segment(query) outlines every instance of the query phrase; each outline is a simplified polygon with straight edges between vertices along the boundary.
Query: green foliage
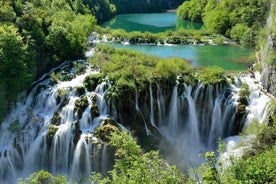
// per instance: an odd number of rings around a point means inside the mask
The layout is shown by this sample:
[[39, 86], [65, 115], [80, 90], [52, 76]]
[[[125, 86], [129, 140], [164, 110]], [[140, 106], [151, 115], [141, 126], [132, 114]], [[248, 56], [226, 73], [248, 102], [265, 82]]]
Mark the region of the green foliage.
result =
[[[185, 1], [178, 9], [177, 16], [183, 19], [187, 19], [195, 21], [203, 21], [206, 27], [212, 31], [229, 36], [243, 45], [249, 47], [254, 47], [256, 43], [255, 42], [255, 37], [258, 33], [261, 27], [265, 25], [269, 1], [265, 0], [223, 0], [219, 1], [215, 0], [191, 0], [189, 1]], [[246, 45], [248, 40], [250, 44]]]
[[76, 89], [76, 93], [78, 96], [82, 96], [85, 92], [85, 88], [82, 86], [78, 86]]
[[207, 184], [211, 184], [220, 183], [220, 176], [218, 171], [216, 167], [217, 162], [217, 158], [215, 152], [206, 152], [205, 155], [204, 155], [207, 162], [202, 164], [201, 169], [203, 169], [202, 180], [203, 182]]
[[93, 91], [102, 80], [103, 76], [104, 75], [100, 73], [98, 74], [92, 74], [86, 77], [85, 77], [84, 81], [84, 85], [87, 90], [89, 91]]
[[1, 1], [0, 16], [0, 24], [5, 23], [13, 22], [15, 19], [15, 12], [13, 10], [12, 5], [10, 1]]
[[88, 105], [88, 100], [86, 96], [82, 96], [81, 98], [76, 100], [75, 103], [74, 112], [77, 113], [77, 117], [80, 118], [81, 118], [84, 111], [88, 106], [89, 104]]
[[222, 68], [214, 66], [212, 66], [210, 67], [203, 68], [202, 67], [201, 72], [198, 77], [200, 81], [204, 84], [215, 84], [224, 81], [226, 81], [224, 70]]
[[[114, 42], [118, 42], [119, 43], [125, 40], [126, 39], [128, 39], [130, 43], [135, 44], [139, 44], [143, 43], [150, 44], [164, 44], [164, 41], [171, 44], [195, 44], [195, 40], [199, 45], [200, 43], [209, 44], [207, 39], [213, 38], [219, 36], [208, 30], [203, 28], [199, 30], [181, 29], [179, 29], [175, 31], [171, 31], [169, 30], [164, 32], [158, 33], [151, 33], [147, 32], [143, 33], [138, 31], [128, 32], [124, 30], [120, 29], [115, 29], [115, 30], [108, 28], [103, 28], [97, 27], [97, 32], [107, 35], [107, 40], [111, 40], [111, 39], [115, 38]], [[217, 43], [220, 44], [222, 43]]]
[[31, 57], [27, 54], [28, 50], [28, 44], [24, 43], [23, 38], [18, 31], [16, 27], [12, 25], [8, 26], [4, 24], [5, 25], [0, 25], [0, 76], [1, 80], [0, 85], [0, 101], [4, 103], [2, 105], [1, 112], [7, 112], [13, 105], [16, 102], [18, 93], [22, 92], [30, 83], [33, 77], [32, 71], [33, 67], [33, 61]]
[[109, 123], [106, 124], [102, 126], [98, 126], [100, 127], [96, 128], [93, 134], [102, 141], [105, 142], [109, 143], [111, 141], [111, 137], [112, 133], [117, 132], [118, 134], [119, 130], [116, 126], [115, 126]]
[[217, 9], [212, 11], [207, 14], [206, 15], [203, 19], [205, 26], [209, 29], [217, 33], [224, 34], [225, 34], [228, 29], [230, 26], [229, 18], [227, 13], [223, 10]]
[[271, 150], [267, 150], [260, 154], [250, 157], [246, 159], [240, 159], [235, 162], [232, 166], [225, 170], [224, 176], [222, 179], [223, 183], [275, 183], [276, 181], [276, 175], [275, 168], [276, 160], [275, 156], [276, 152], [276, 146], [274, 145]]
[[63, 59], [69, 58], [72, 59], [79, 57], [83, 52], [86, 43], [87, 37], [92, 29], [94, 24], [95, 24], [95, 20], [92, 16], [88, 15], [76, 15], [71, 11], [59, 11], [53, 15], [53, 20], [51, 25], [49, 28], [49, 34], [46, 38], [47, 45], [54, 50], [54, 54], [59, 55]]
[[207, 2], [207, 0], [195, 1], [197, 0], [193, 0], [191, 1], [184, 1], [184, 3], [180, 6], [178, 8], [177, 15], [182, 19], [187, 19], [191, 20], [195, 22], [202, 22], [202, 16], [204, 8]]
[[[56, 66], [65, 60], [79, 58], [83, 56], [84, 49], [87, 45], [87, 38], [96, 23], [96, 21], [89, 10], [84, 4], [84, 0], [76, 0], [72, 1], [62, 0], [61, 1], [55, 0], [48, 1], [42, 0], [30, 0], [26, 1], [18, 0], [14, 1], [8, 0], [2, 0], [0, 8], [0, 76], [1, 80], [0, 85], [0, 102], [2, 106], [0, 113], [0, 120], [5, 116], [8, 111], [16, 101], [18, 94], [30, 84], [34, 78], [37, 79], [51, 68]], [[57, 74], [52, 76], [55, 82], [60, 76]], [[80, 67], [77, 72], [83, 72]]]
[[52, 142], [54, 136], [58, 129], [58, 127], [54, 125], [50, 125], [48, 128], [46, 138], [47, 144], [50, 149]]
[[120, 133], [113, 133], [111, 137], [111, 143], [116, 149], [115, 153], [116, 159], [114, 167], [110, 172], [110, 177], [106, 177], [104, 180], [98, 175], [93, 175], [91, 179], [92, 179], [92, 183], [111, 183], [116, 184], [137, 183], [185, 183], [185, 179], [174, 166], [169, 166], [165, 164], [163, 160], [159, 158], [158, 152], [154, 151], [151, 151], [147, 153], [143, 153], [140, 147], [132, 137], [126, 132], [122, 132]]
[[249, 27], [243, 24], [235, 24], [237, 25], [233, 26], [230, 32], [230, 35], [233, 40], [239, 42], [246, 36], [246, 32], [248, 31]]
[[[100, 45], [96, 48], [97, 52], [94, 57], [90, 59], [90, 65], [99, 67], [103, 76], [107, 76], [107, 78], [112, 84], [108, 91], [106, 98], [110, 98], [123, 99], [127, 100], [130, 94], [134, 94], [137, 89], [139, 90], [144, 88], [148, 84], [155, 80], [164, 80], [174, 84], [177, 76], [183, 74], [187, 75], [186, 79], [189, 79], [189, 77], [192, 73], [193, 69], [184, 60], [177, 58], [162, 59], [157, 57], [151, 56], [146, 55], [138, 52], [130, 51], [123, 49], [115, 49], [109, 46], [104, 45]], [[84, 82], [87, 86], [91, 85], [95, 87], [95, 85], [98, 81], [91, 76]]]
[[55, 176], [51, 175], [49, 172], [42, 170], [37, 172], [32, 174], [32, 175], [27, 178], [21, 179], [19, 179], [18, 184], [65, 184], [69, 183], [66, 178], [67, 177], [59, 175]]
[[246, 112], [246, 107], [248, 104], [249, 90], [249, 86], [246, 84], [242, 84], [241, 88], [239, 92], [239, 97], [238, 112], [239, 115], [244, 115]]

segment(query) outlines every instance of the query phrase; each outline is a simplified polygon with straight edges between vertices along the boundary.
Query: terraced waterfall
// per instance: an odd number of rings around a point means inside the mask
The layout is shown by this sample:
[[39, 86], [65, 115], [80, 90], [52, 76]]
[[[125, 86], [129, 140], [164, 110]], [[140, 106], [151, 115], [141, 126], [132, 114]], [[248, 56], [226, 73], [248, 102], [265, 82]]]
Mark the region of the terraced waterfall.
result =
[[[21, 100], [1, 124], [0, 133], [0, 183], [13, 183], [20, 177], [27, 176], [33, 172], [44, 169], [54, 174], [61, 173], [71, 178], [86, 177], [93, 171], [105, 173], [113, 167], [113, 150], [95, 135], [95, 129], [102, 126], [113, 125], [119, 129], [132, 130], [136, 125], [146, 136], [163, 138], [167, 142], [166, 149], [181, 166], [187, 167], [201, 163], [197, 158], [198, 154], [217, 147], [216, 141], [219, 137], [223, 139], [239, 133], [247, 123], [254, 118], [261, 120], [265, 116], [266, 103], [270, 100], [260, 90], [255, 80], [247, 75], [242, 75], [234, 78], [230, 84], [222, 83], [215, 85], [205, 85], [198, 81], [195, 85], [187, 85], [180, 77], [176, 79], [175, 85], [165, 89], [162, 85], [157, 82], [149, 85], [145, 94], [136, 93], [132, 103], [124, 105], [137, 115], [137, 124], [129, 122], [123, 122], [128, 113], [119, 111], [123, 107], [106, 99], [105, 96], [111, 85], [108, 78], [102, 82], [92, 91], [82, 88], [86, 76], [101, 72], [92, 70], [85, 61], [74, 61], [85, 69], [82, 74], [78, 74], [75, 68], [69, 68], [71, 64], [67, 62], [45, 75], [33, 85], [32, 89], [23, 96]], [[239, 92], [243, 83], [248, 84], [250, 93], [244, 114], [239, 111]], [[67, 78], [62, 81], [54, 81], [51, 74], [60, 70]]]

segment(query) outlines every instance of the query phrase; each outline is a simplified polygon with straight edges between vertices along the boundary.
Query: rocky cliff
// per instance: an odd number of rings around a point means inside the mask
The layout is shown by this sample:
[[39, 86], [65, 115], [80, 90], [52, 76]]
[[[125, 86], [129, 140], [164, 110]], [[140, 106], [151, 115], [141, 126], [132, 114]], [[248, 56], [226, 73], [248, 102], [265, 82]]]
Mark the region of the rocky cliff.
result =
[[270, 93], [274, 96], [276, 97], [276, 10], [275, 3], [276, 2], [272, 1], [271, 2], [270, 12], [267, 21], [267, 27], [265, 31], [265, 35], [266, 39], [265, 44], [262, 44], [260, 50], [260, 59], [262, 66], [262, 70], [261, 81], [264, 88]]

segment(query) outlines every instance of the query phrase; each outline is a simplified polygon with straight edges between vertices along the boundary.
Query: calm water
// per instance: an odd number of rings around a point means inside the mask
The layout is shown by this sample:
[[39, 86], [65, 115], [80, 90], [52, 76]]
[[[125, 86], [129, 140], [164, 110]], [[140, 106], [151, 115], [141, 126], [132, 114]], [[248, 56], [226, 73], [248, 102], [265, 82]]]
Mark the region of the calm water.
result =
[[113, 29], [123, 29], [127, 31], [128, 32], [135, 31], [139, 31], [143, 32], [147, 31], [152, 33], [163, 32], [167, 30], [176, 30], [181, 28], [188, 29], [200, 29], [202, 26], [202, 24], [189, 21], [185, 21], [177, 19], [177, 17], [176, 13], [170, 12], [165, 12], [167, 13], [163, 13], [141, 14], [125, 14], [116, 16], [115, 18], [108, 22], [103, 24], [102, 26], [105, 27], [109, 27]]
[[207, 45], [206, 46], [192, 45], [194, 46], [188, 45], [160, 46], [138, 45], [131, 45], [133, 44], [124, 45], [115, 43], [111, 43], [116, 48], [125, 48], [133, 50], [142, 52], [148, 54], [158, 56], [163, 58], [174, 57], [178, 57], [186, 59], [191, 60], [194, 67], [205, 66], [210, 66], [215, 65], [223, 68], [226, 70], [242, 70], [246, 69], [248, 65], [240, 62], [248, 61], [248, 57], [253, 53], [249, 50], [244, 48], [229, 46]]
[[[227, 70], [242, 70], [246, 69], [248, 65], [240, 62], [248, 61], [248, 57], [253, 53], [248, 49], [231, 46], [198, 46], [182, 45], [168, 46], [164, 45], [160, 46], [134, 45], [124, 45], [112, 43], [116, 48], [126, 48], [142, 52], [148, 54], [163, 57], [161, 58], [174, 57], [178, 57], [193, 61], [192, 62], [192, 65], [196, 67], [201, 66], [209, 66], [214, 65], [219, 66]], [[187, 29], [198, 29], [202, 28], [202, 24], [194, 23], [190, 21], [184, 21], [178, 20], [176, 14], [172, 12], [165, 13], [143, 14], [129, 14], [119, 15], [109, 22], [108, 22], [103, 25], [104, 27], [108, 26], [114, 29], [120, 28], [129, 31], [138, 31], [145, 32], [143, 31], [154, 32], [162, 32], [168, 30], [174, 30], [182, 28]]]

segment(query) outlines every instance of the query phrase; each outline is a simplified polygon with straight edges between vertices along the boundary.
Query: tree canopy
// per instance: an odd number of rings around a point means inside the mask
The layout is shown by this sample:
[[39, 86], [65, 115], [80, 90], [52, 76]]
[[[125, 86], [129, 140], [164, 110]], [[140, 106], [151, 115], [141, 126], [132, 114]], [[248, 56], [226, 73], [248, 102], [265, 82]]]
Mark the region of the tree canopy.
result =
[[96, 20], [89, 8], [82, 1], [76, 0], [75, 1], [55, 0], [48, 1], [42, 0], [0, 0], [0, 60], [0, 75], [1, 79], [0, 86], [0, 101], [3, 105], [1, 106], [0, 121], [9, 109], [16, 101], [17, 95], [28, 87], [31, 82], [43, 74], [51, 68], [58, 65], [65, 60], [69, 60], [83, 57], [83, 53], [86, 46], [88, 36], [96, 24]]
[[223, 0], [219, 1], [215, 0], [188, 0], [190, 1], [185, 1], [182, 5], [178, 7], [177, 15], [182, 19], [186, 19], [198, 22], [203, 22], [207, 28], [217, 33], [223, 34], [241, 43], [246, 46], [251, 47], [255, 45], [256, 37], [260, 29], [265, 23], [269, 6], [269, 0]]

